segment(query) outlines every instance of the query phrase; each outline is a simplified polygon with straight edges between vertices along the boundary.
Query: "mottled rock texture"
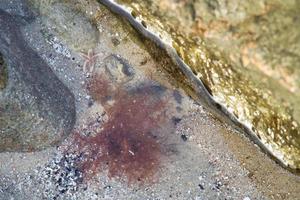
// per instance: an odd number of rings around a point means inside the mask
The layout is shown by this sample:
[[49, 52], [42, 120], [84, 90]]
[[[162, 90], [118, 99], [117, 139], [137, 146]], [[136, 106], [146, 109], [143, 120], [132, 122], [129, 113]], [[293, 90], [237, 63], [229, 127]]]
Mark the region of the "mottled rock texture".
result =
[[[5, 4], [0, 3], [0, 9], [0, 51], [3, 56], [3, 60], [6, 64], [8, 73], [8, 81], [5, 89], [0, 91], [0, 152], [7, 151], [29, 151], [42, 149], [58, 143], [71, 131], [75, 122], [75, 109], [74, 98], [71, 92], [62, 83], [37, 53], [33, 51], [25, 41], [21, 30], [23, 25], [27, 24], [27, 16], [14, 15], [15, 11], [9, 13], [9, 3]], [[19, 14], [23, 15], [22, 11], [26, 10], [21, 5]], [[1, 64], [1, 74], [5, 73], [4, 72], [3, 64]]]
[[213, 44], [223, 51], [235, 65], [241, 66], [243, 70], [257, 85], [261, 85], [271, 91], [274, 98], [284, 102], [284, 104], [293, 107], [294, 116], [299, 122], [300, 116], [300, 109], [298, 105], [300, 101], [300, 79], [298, 78], [300, 75], [300, 33], [299, 29], [300, 23], [299, 13], [300, 5], [299, 1], [295, 0], [280, 1], [278, 0], [262, 0], [256, 1], [248, 0], [244, 1], [234, 0], [230, 1], [224, 0], [186, 0], [182, 1], [172, 0], [164, 0], [160, 1], [150, 0], [146, 0], [148, 8], [180, 29], [189, 34], [200, 36], [209, 44]]

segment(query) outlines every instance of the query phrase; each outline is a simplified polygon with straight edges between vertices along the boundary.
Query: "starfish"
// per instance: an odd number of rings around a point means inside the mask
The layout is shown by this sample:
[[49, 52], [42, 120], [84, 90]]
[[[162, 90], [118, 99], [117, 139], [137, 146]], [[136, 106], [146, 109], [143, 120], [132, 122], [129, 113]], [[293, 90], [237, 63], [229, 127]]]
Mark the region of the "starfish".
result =
[[85, 60], [83, 66], [83, 71], [86, 72], [87, 72], [88, 69], [90, 73], [93, 72], [95, 65], [96, 62], [98, 57], [103, 54], [99, 53], [97, 54], [93, 51], [95, 50], [89, 49], [87, 54], [81, 53], [80, 54], [83, 58]]

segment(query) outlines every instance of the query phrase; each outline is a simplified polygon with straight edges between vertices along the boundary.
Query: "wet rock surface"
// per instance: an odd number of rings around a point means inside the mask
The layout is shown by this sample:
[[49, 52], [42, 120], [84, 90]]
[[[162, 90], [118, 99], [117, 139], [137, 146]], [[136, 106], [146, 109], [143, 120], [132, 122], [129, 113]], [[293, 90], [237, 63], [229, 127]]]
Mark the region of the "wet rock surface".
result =
[[300, 21], [298, 16], [299, 2], [292, 0], [285, 1], [285, 2], [269, 0], [249, 1], [240, 2], [235, 0], [231, 1], [218, 0], [214, 1], [198, 1], [191, 0], [183, 1], [165, 0], [158, 2], [150, 0], [145, 2], [153, 12], [154, 11], [174, 25], [177, 29], [181, 29], [185, 32], [200, 37], [209, 44], [212, 43], [224, 52], [235, 65], [240, 66], [242, 71], [257, 85], [261, 85], [270, 91], [273, 99], [277, 99], [281, 107], [289, 106], [292, 112], [286, 114], [293, 116], [296, 120], [300, 119], [300, 111], [298, 106], [299, 102], [299, 92], [300, 86], [299, 77], [300, 73], [299, 69], [300, 57], [299, 50], [300, 38], [299, 25]]
[[[0, 9], [0, 25], [1, 23], [0, 38], [1, 42], [0, 49], [7, 67], [8, 75], [8, 80], [7, 87], [1, 91], [0, 97], [1, 103], [0, 128], [1, 130], [0, 151], [26, 151], [39, 150], [59, 143], [72, 129], [75, 122], [75, 111], [74, 98], [72, 94], [62, 83], [38, 54], [29, 47], [23, 37], [21, 30], [21, 26], [25, 21]], [[1, 67], [2, 74], [6, 70]]]

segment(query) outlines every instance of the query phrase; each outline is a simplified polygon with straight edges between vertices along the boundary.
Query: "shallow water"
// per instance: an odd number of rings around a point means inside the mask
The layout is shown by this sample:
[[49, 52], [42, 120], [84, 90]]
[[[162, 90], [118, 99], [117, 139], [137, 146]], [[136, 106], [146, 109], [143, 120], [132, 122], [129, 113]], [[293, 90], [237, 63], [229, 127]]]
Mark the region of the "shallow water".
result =
[[[17, 59], [21, 64], [29, 59], [27, 68], [31, 70], [49, 67], [61, 82], [75, 96], [76, 120], [75, 127], [69, 135], [60, 139], [57, 146], [53, 142], [50, 149], [34, 137], [27, 137], [32, 131], [8, 134], [6, 129], [0, 136], [8, 139], [22, 134], [23, 138], [16, 138], [13, 151], [9, 153], [7, 147], [0, 155], [0, 199], [159, 199], [297, 199], [299, 193], [300, 181], [299, 177], [282, 168], [270, 159], [250, 140], [217, 119], [212, 113], [226, 121], [231, 120], [238, 122], [215, 98], [222, 88], [214, 88], [216, 77], [212, 76], [212, 82], [208, 77], [219, 73], [210, 71], [209, 67], [202, 66], [196, 69], [206, 75], [209, 83], [201, 82], [179, 56], [186, 60], [186, 51], [192, 47], [199, 48], [204, 56], [195, 61], [205, 63], [209, 59], [220, 61], [220, 71], [235, 69], [230, 76], [237, 73], [251, 81], [255, 86], [268, 76], [255, 76], [259, 71], [249, 70], [250, 66], [245, 65], [247, 58], [236, 54], [232, 57], [231, 52], [238, 52], [232, 41], [216, 41], [222, 31], [213, 28], [194, 30], [193, 37], [186, 35], [193, 32], [193, 25], [199, 17], [199, 13], [207, 13], [192, 7], [200, 8], [199, 3], [212, 3], [207, 11], [218, 10], [216, 3], [226, 1], [191, 1], [187, 0], [135, 1], [149, 9], [149, 17], [154, 20], [139, 22], [138, 12], [126, 14], [115, 5], [104, 6], [95, 0], [64, 0], [30, 0], [34, 6], [26, 8], [25, 0], [5, 0], [0, 2], [0, 8], [14, 16], [21, 23], [17, 46], [24, 43], [27, 50], [20, 57], [12, 51], [10, 59]], [[17, 93], [7, 86], [31, 86], [27, 84], [14, 84], [11, 69], [20, 68], [19, 64], [11, 64], [2, 51], [6, 68], [0, 65], [0, 82], [11, 95], [25, 94], [23, 104], [28, 102], [28, 93], [25, 89]], [[28, 123], [10, 107], [4, 107], [15, 116], [20, 116], [21, 120], [12, 120], [12, 125], [25, 125], [37, 131], [36, 122]], [[49, 90], [54, 85], [41, 76], [31, 73], [31, 80]], [[223, 17], [235, 21], [237, 17], [226, 10], [235, 9], [250, 2], [243, 1], [239, 6], [227, 7], [221, 3]], [[33, 152], [22, 152], [19, 144], [25, 140], [37, 147]], [[52, 98], [61, 112], [71, 104], [63, 102], [57, 98]], [[278, 81], [275, 76], [269, 86], [277, 89], [289, 79]], [[42, 141], [49, 142], [58, 131], [50, 131]], [[161, 27], [165, 35], [155, 36], [153, 27]], [[2, 35], [5, 28], [15, 25], [4, 20], [4, 27], [0, 28]], [[51, 98], [43, 91], [39, 91], [39, 96]], [[240, 59], [244, 60], [243, 68], [235, 62]], [[38, 60], [43, 60], [44, 64], [35, 67]], [[29, 52], [36, 52], [34, 57], [26, 56]], [[32, 112], [34, 106], [23, 106]], [[180, 42], [188, 42], [191, 46], [183, 46]], [[253, 3], [255, 15], [259, 8]], [[128, 22], [129, 20], [139, 32], [134, 30]], [[208, 36], [214, 36], [214, 41], [208, 41]], [[128, 20], [119, 17], [124, 14]], [[178, 52], [174, 49], [173, 45], [177, 45]], [[110, 10], [118, 11], [116, 15]], [[15, 34], [7, 34], [10, 38]], [[50, 121], [48, 116], [44, 121]]]

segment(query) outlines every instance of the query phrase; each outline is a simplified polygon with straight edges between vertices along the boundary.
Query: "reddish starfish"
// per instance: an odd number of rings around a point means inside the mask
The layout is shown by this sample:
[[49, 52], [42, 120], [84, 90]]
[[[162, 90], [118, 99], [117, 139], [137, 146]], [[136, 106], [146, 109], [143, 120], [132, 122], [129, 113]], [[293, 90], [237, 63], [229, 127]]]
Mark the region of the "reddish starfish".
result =
[[95, 65], [96, 62], [98, 57], [102, 55], [101, 53], [96, 54], [94, 51], [95, 50], [89, 49], [87, 54], [81, 53], [80, 54], [85, 60], [83, 66], [83, 71], [85, 72], [89, 72], [87, 71], [88, 69], [90, 73], [93, 72]]

